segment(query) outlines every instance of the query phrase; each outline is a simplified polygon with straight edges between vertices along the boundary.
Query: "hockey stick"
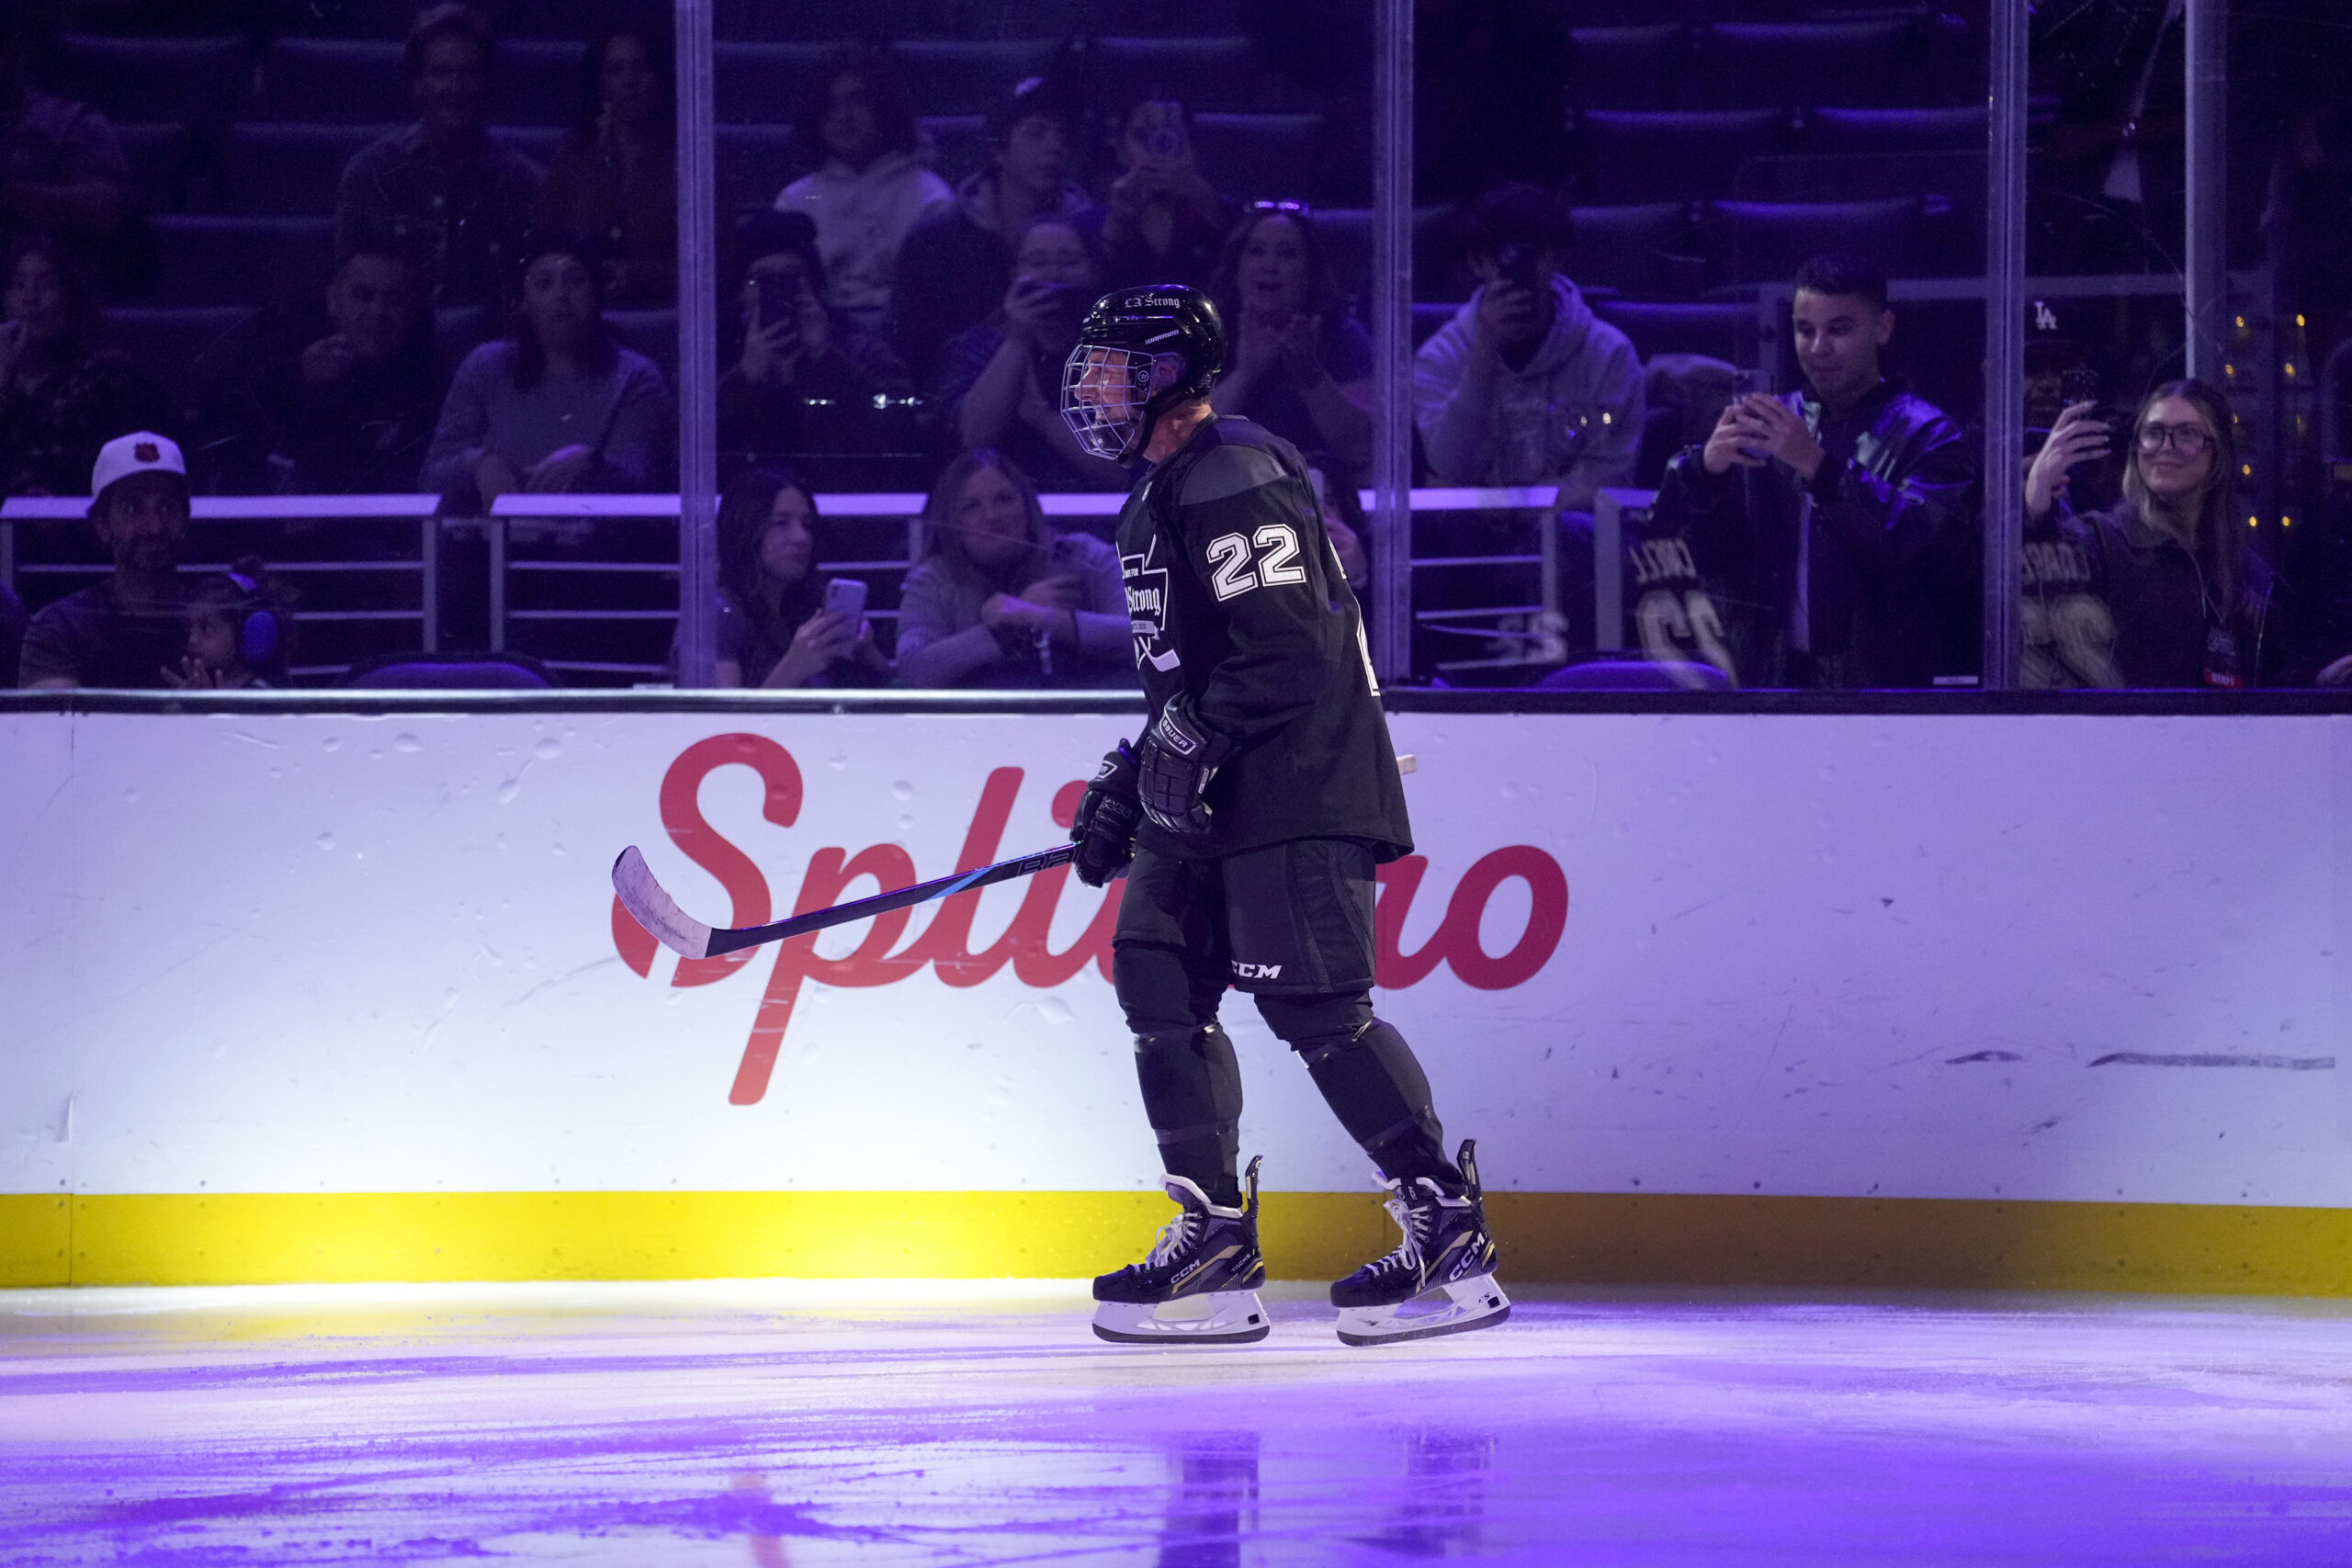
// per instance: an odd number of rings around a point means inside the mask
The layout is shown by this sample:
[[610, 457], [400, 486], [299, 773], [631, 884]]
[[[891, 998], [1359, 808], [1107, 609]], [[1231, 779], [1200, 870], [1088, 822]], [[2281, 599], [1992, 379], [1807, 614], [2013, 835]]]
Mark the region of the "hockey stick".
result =
[[1053, 849], [763, 925], [745, 928], [714, 928], [685, 914], [659, 884], [637, 847], [629, 846], [616, 858], [612, 874], [613, 886], [624, 908], [649, 932], [681, 957], [698, 959], [778, 941], [1027, 875], [1071, 862], [1077, 845], [1065, 843]]
[[[1066, 843], [1056, 848], [761, 926], [743, 928], [714, 928], [684, 913], [659, 883], [636, 846], [626, 847], [614, 863], [611, 881], [623, 906], [643, 929], [681, 957], [697, 959], [760, 945], [1023, 876], [1070, 863], [1078, 846]], [[1396, 759], [1400, 774], [1415, 772], [1416, 758], [1408, 753]]]

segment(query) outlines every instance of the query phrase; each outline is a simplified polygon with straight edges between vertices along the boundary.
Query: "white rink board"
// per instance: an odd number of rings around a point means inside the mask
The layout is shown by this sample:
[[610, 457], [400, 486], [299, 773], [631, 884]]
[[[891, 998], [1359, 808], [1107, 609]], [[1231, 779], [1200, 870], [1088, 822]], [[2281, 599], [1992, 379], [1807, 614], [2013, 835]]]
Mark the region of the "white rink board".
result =
[[[728, 1098], [774, 961], [765, 953], [715, 984], [676, 989], [666, 955], [642, 978], [615, 951], [606, 870], [635, 841], [689, 910], [723, 921], [729, 898], [663, 832], [662, 781], [688, 746], [739, 730], [773, 740], [796, 761], [806, 797], [793, 827], [763, 819], [761, 778], [745, 765], [715, 770], [699, 793], [710, 827], [763, 867], [782, 915], [816, 851], [901, 844], [923, 877], [953, 871], [990, 769], [1023, 768], [1001, 853], [1057, 842], [1048, 805], [1132, 720], [1094, 716], [414, 713], [402, 715], [0, 715], [0, 1191], [1142, 1189], [1156, 1174], [1112, 989], [1093, 969], [1046, 989], [1008, 970], [959, 988], [927, 968], [882, 986], [803, 987], [765, 1093], [750, 1105]], [[2352, 998], [2352, 720], [2338, 718], [1401, 715], [1393, 718], [1426, 872], [1401, 943], [1419, 950], [1473, 862], [1507, 846], [1532, 846], [1563, 871], [1570, 897], [1557, 950], [1521, 985], [1473, 989], [1445, 965], [1380, 1000], [1427, 1060], [1450, 1134], [1476, 1135], [1492, 1185], [1530, 1190], [2096, 1200], [2352, 1206], [2342, 1071]], [[1243, 1137], [1278, 1189], [1358, 1190], [1369, 1178], [1299, 1069], [1237, 996], [1227, 1006], [1250, 1086]], [[1486, 952], [1510, 950], [1529, 919], [1526, 885], [1506, 881], [1486, 909]], [[1019, 883], [983, 895], [971, 945], [985, 949], [1023, 905]], [[1075, 941], [1102, 897], [1069, 883], [1056, 908], [1051, 944]], [[828, 933], [820, 953], [848, 953], [864, 926]]]

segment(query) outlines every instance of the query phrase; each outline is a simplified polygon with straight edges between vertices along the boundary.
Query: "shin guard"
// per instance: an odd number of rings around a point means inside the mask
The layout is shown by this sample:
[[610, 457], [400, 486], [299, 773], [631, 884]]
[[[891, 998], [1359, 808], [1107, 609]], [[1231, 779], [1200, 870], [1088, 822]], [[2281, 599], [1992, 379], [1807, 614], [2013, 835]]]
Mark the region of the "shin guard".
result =
[[1242, 1103], [1242, 1085], [1237, 1059], [1227, 1035], [1214, 1022], [1201, 1028], [1136, 1035], [1136, 1066], [1146, 1110], [1159, 1146], [1163, 1170], [1193, 1182], [1213, 1204], [1228, 1207], [1240, 1203], [1238, 1123]]
[[1444, 1156], [1442, 1130], [1426, 1076], [1401, 1033], [1385, 1022], [1374, 1018], [1351, 1031], [1292, 1042], [1323, 1096], [1347, 1131], [1388, 1178], [1406, 1182], [1424, 1176], [1459, 1185], [1461, 1175]]

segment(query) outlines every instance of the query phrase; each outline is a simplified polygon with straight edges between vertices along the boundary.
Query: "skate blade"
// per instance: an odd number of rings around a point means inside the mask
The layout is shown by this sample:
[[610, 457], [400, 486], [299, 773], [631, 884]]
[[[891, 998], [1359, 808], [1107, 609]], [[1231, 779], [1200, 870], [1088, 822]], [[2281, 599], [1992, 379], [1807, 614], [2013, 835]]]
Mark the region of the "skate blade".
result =
[[1205, 1292], [1154, 1305], [1146, 1303], [1098, 1303], [1092, 1321], [1093, 1333], [1106, 1341], [1127, 1344], [1235, 1344], [1260, 1341], [1270, 1334], [1271, 1323], [1255, 1291]]
[[1492, 1275], [1476, 1277], [1442, 1287], [1445, 1301], [1418, 1313], [1411, 1309], [1439, 1293], [1433, 1290], [1399, 1304], [1342, 1309], [1338, 1321], [1338, 1337], [1348, 1346], [1370, 1346], [1437, 1337], [1494, 1326], [1508, 1319], [1510, 1309], [1509, 1298]]

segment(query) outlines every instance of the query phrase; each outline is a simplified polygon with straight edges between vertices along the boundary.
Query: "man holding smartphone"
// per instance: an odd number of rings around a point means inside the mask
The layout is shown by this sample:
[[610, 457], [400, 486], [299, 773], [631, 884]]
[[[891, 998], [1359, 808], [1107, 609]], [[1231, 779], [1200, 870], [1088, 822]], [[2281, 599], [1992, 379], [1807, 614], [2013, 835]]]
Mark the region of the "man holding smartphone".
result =
[[1881, 357], [1895, 329], [1883, 270], [1860, 256], [1831, 253], [1813, 257], [1797, 271], [1792, 311], [1793, 339], [1807, 389], [1777, 396], [1758, 389], [1734, 399], [1703, 445], [1685, 449], [1669, 463], [1657, 502], [1706, 554], [1747, 561], [1750, 599], [1761, 607], [1755, 649], [1744, 660], [1751, 684], [1847, 688], [1972, 683], [1980, 664], [1979, 479], [1968, 439], [1955, 422], [1885, 377]]
[[1481, 286], [1471, 300], [1417, 351], [1414, 376], [1416, 417], [1435, 481], [1446, 485], [1558, 485], [1558, 510], [1587, 512], [1601, 487], [1630, 482], [1646, 417], [1642, 366], [1625, 334], [1595, 317], [1573, 282], [1559, 270], [1568, 218], [1552, 194], [1531, 186], [1506, 185], [1477, 198], [1463, 215], [1468, 264]]

